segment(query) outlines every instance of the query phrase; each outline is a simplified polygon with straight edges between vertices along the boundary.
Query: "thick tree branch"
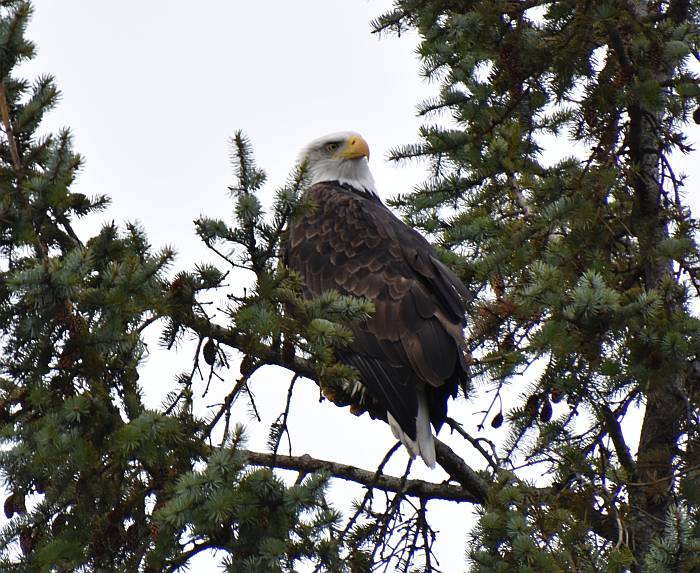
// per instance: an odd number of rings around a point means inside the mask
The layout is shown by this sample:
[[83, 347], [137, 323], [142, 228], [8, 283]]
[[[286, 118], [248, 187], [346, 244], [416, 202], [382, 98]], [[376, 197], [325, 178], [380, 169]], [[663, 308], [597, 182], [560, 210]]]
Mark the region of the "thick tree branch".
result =
[[[670, 369], [647, 381], [646, 404], [637, 453], [635, 482], [649, 484], [629, 487], [631, 544], [639, 564], [650, 550], [655, 538], [662, 534], [669, 508], [674, 501], [673, 480], [659, 480], [660, 477], [673, 475], [674, 458], [677, 454], [677, 445], [682, 433], [682, 421], [686, 411], [686, 398], [683, 391], [686, 373], [679, 369]], [[663, 195], [660, 157], [664, 142], [659, 127], [666, 120], [664, 112], [650, 108], [640, 97], [628, 106], [629, 124], [626, 140], [629, 150], [629, 183], [633, 191], [632, 230], [638, 241], [640, 258], [646, 288], [663, 290], [666, 280], [674, 281], [672, 261], [657, 248], [670, 236], [662, 199]], [[654, 62], [647, 71], [659, 85], [672, 79], [677, 72], [661, 57], [658, 63]], [[664, 312], [669, 319], [682, 312], [682, 301], [668, 296], [664, 302]], [[637, 2], [638, 12], [647, 16], [655, 11], [651, 3]], [[636, 572], [643, 570], [640, 566], [631, 569]]]
[[613, 443], [618, 458], [622, 466], [630, 476], [636, 476], [636, 465], [631, 453], [626, 443], [619, 423], [615, 415], [607, 405], [603, 405], [601, 411], [605, 424], [606, 429]]
[[[439, 464], [458, 485], [447, 483], [436, 483], [415, 479], [408, 480], [382, 474], [381, 471], [369, 471], [342, 463], [313, 458], [307, 455], [299, 456], [290, 456], [248, 451], [244, 452], [251, 465], [265, 466], [296, 471], [303, 475], [313, 472], [326, 471], [334, 478], [354, 482], [365, 487], [417, 497], [421, 499], [436, 499], [486, 505], [490, 483], [475, 471], [446, 444], [436, 439], [436, 457]], [[573, 496], [551, 488], [533, 488], [530, 493], [541, 499], [543, 503], [552, 503], [555, 497], [563, 506], [570, 508], [580, 519], [585, 520], [596, 534], [613, 541], [619, 536], [618, 525], [614, 518], [602, 513], [589, 504], [582, 504]], [[270, 347], [257, 347], [256, 356], [259, 360], [257, 366], [264, 364], [278, 365], [317, 382], [317, 374], [309, 362], [296, 356], [286, 360], [281, 353]], [[239, 350], [245, 347], [245, 341], [239, 333], [212, 323], [206, 318], [192, 316], [185, 324], [203, 336], [209, 336], [218, 342]]]
[[[184, 325], [197, 332], [200, 336], [212, 338], [220, 343], [243, 352], [246, 345], [242, 336], [236, 331], [227, 329], [209, 321], [208, 319], [192, 315], [189, 319], [183, 321]], [[259, 345], [255, 351], [255, 356], [259, 361], [260, 365], [274, 365], [281, 366], [290, 370], [296, 374], [316, 381], [317, 377], [316, 371], [308, 361], [302, 358], [294, 357], [287, 359], [278, 351], [270, 347]]]
[[613, 23], [608, 21], [605, 25], [606, 31], [610, 39], [610, 45], [616, 54], [621, 68], [629, 80], [633, 77], [635, 73], [634, 67], [628, 56], [624, 41], [617, 27]]
[[[485, 503], [489, 485], [470, 467], [447, 445], [436, 439], [436, 448], [437, 460], [440, 465], [450, 476], [462, 486], [463, 493], [457, 494], [460, 501], [471, 501], [477, 503]], [[244, 346], [242, 337], [237, 333], [212, 323], [204, 318], [192, 316], [185, 324], [194, 330], [201, 336], [209, 336], [218, 342], [240, 350]], [[301, 358], [284, 359], [280, 353], [269, 347], [256, 348], [256, 355], [261, 363], [277, 365], [287, 368], [297, 374], [317, 382], [317, 374], [309, 362]], [[345, 479], [352, 479], [346, 475], [356, 475], [352, 472], [363, 471], [352, 467], [337, 463], [337, 468], [348, 468], [349, 473], [345, 472], [336, 476]], [[370, 471], [361, 477], [366, 480], [368, 476], [374, 476]], [[296, 469], [305, 470], [295, 466], [286, 469]], [[320, 467], [307, 470], [314, 471], [324, 468]], [[317, 463], [328, 464], [334, 463], [317, 461]], [[464, 497], [468, 491], [469, 499]], [[280, 467], [285, 467], [277, 464], [271, 464]], [[384, 489], [395, 491], [389, 487]], [[395, 483], [393, 487], [399, 487]]]
[[476, 503], [482, 503], [485, 498], [485, 492], [476, 492], [467, 488], [445, 483], [439, 484], [417, 479], [404, 480], [400, 478], [369, 471], [345, 464], [313, 458], [308, 455], [296, 456], [277, 455], [250, 451], [243, 451], [251, 465], [268, 466], [308, 473], [320, 471], [326, 471], [333, 477], [360, 484], [364, 486], [426, 499], [437, 499], [461, 502]]
[[435, 442], [437, 462], [444, 470], [466, 490], [472, 492], [475, 501], [483, 505], [486, 501], [487, 495], [489, 488], [489, 484], [470, 467], [447, 445], [436, 438]]
[[[459, 468], [454, 473], [462, 472], [463, 481], [471, 485], [462, 487], [446, 483], [435, 483], [417, 479], [404, 479], [335, 462], [313, 458], [309, 455], [295, 456], [278, 455], [249, 451], [242, 451], [250, 464], [297, 471], [303, 474], [320, 471], [328, 472], [333, 478], [354, 482], [369, 488], [373, 488], [420, 498], [424, 500], [433, 499], [472, 503], [482, 505], [486, 502], [488, 484], [476, 474], [444, 443], [436, 441], [436, 449], [439, 462], [443, 462], [449, 467], [454, 464]], [[529, 488], [527, 492], [543, 504], [553, 503], [555, 499], [564, 507], [568, 507], [579, 518], [589, 524], [595, 533], [609, 540], [618, 539], [618, 525], [613, 516], [603, 514], [591, 505], [582, 503], [579, 495], [568, 491], [562, 491], [552, 487], [544, 488]], [[471, 475], [471, 481], [466, 477]]]

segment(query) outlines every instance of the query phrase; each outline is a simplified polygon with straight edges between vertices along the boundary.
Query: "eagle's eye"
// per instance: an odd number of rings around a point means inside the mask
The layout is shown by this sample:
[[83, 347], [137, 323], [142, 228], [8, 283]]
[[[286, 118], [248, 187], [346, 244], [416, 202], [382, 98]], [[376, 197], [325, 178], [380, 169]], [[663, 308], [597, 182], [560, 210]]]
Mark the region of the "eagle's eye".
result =
[[336, 151], [340, 146], [340, 143], [336, 142], [332, 142], [325, 145], [325, 148], [327, 152], [332, 153]]

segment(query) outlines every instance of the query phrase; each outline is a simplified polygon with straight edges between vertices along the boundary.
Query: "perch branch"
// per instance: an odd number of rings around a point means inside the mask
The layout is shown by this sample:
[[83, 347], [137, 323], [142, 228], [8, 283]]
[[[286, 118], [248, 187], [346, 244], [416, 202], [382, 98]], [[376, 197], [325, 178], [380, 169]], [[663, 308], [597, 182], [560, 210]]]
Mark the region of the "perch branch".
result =
[[244, 451], [249, 463], [258, 466], [273, 466], [278, 468], [308, 473], [320, 471], [326, 471], [333, 477], [356, 483], [368, 487], [373, 487], [386, 491], [394, 492], [425, 499], [437, 499], [461, 502], [481, 503], [483, 499], [483, 492], [474, 492], [467, 488], [445, 483], [440, 484], [417, 479], [403, 479], [374, 472], [335, 462], [312, 458], [308, 455], [296, 456]]

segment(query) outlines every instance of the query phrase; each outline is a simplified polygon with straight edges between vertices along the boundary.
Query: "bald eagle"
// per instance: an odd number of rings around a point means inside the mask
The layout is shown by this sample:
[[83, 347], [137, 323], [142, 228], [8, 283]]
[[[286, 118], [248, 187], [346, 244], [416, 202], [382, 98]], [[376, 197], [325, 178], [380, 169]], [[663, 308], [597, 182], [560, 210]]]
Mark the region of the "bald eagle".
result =
[[457, 276], [442, 263], [433, 247], [418, 233], [404, 224], [380, 200], [368, 165], [369, 149], [365, 140], [354, 132], [341, 132], [319, 138], [304, 148], [301, 158], [307, 165], [312, 180], [305, 197], [314, 207], [291, 220], [285, 257], [288, 266], [301, 274], [305, 283], [305, 296], [311, 297], [333, 289], [342, 294], [366, 298], [373, 302], [376, 311], [365, 322], [353, 328], [354, 340], [349, 346], [337, 350], [338, 360], [358, 370], [361, 383], [357, 389], [363, 400], [372, 404], [369, 412], [388, 422], [394, 435], [403, 442], [412, 457], [419, 455], [429, 467], [434, 467], [436, 458], [431, 423], [437, 432], [446, 419], [447, 399], [468, 383], [468, 368], [463, 330], [465, 325], [465, 302], [470, 294]]

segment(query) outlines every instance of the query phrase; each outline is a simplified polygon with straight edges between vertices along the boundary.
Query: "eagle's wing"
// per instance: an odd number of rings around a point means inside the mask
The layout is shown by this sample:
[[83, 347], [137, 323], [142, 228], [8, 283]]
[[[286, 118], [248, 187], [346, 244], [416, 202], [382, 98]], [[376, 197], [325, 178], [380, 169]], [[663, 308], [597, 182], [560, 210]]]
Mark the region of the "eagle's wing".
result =
[[309, 296], [333, 289], [344, 294], [365, 297], [374, 303], [375, 313], [363, 324], [355, 328], [355, 339], [349, 348], [339, 350], [338, 355], [343, 362], [356, 368], [370, 395], [388, 411], [413, 440], [416, 436], [417, 390], [425, 385], [431, 423], [438, 429], [445, 419], [447, 396], [455, 394], [460, 384], [467, 384], [467, 368], [464, 356], [464, 299], [469, 294], [459, 279], [439, 260], [433, 248], [421, 235], [409, 228], [376, 199], [333, 183], [317, 183], [310, 188], [307, 196], [315, 206], [292, 222], [286, 254], [288, 265], [303, 275]]

